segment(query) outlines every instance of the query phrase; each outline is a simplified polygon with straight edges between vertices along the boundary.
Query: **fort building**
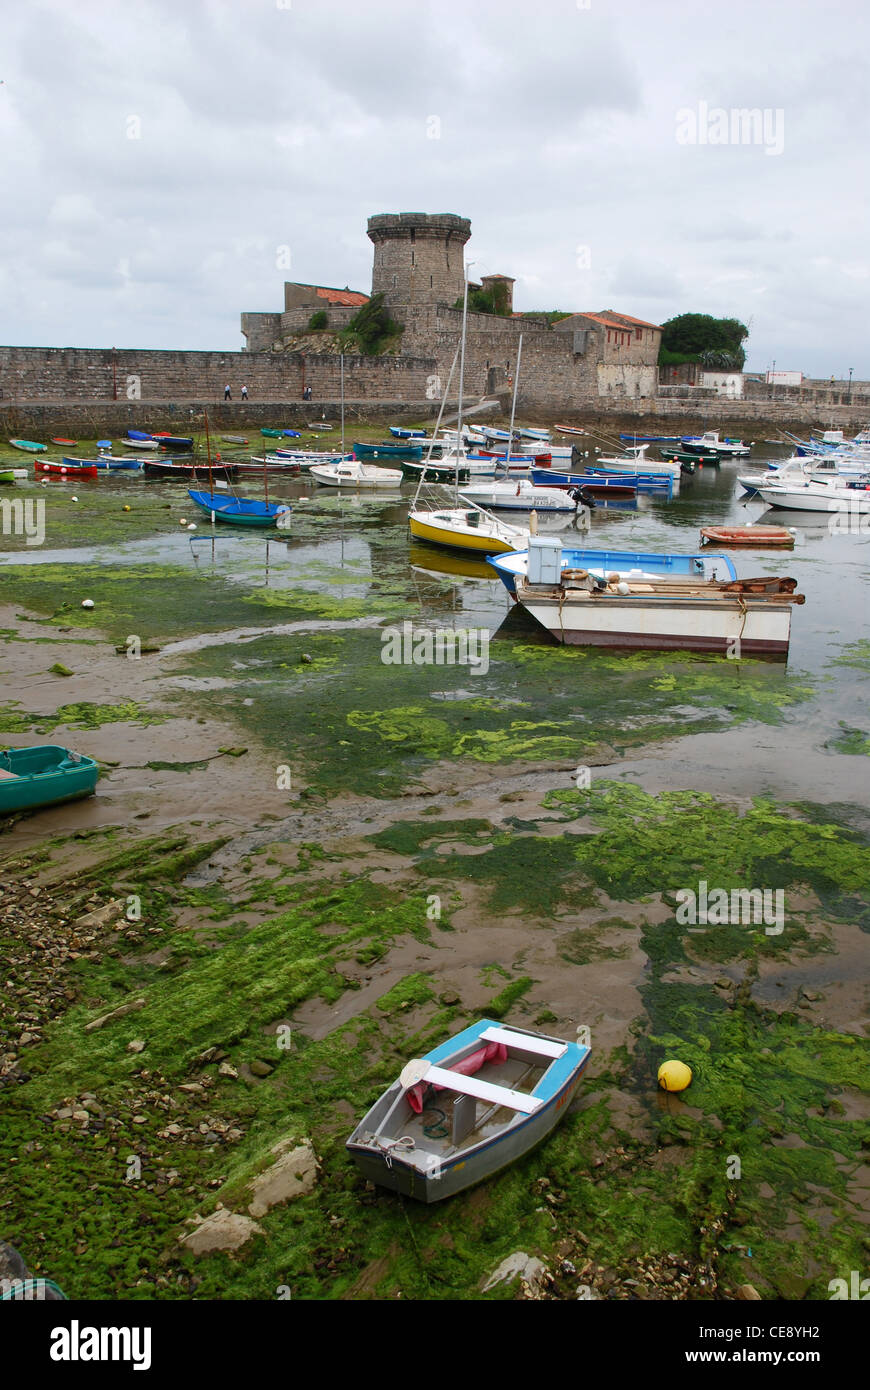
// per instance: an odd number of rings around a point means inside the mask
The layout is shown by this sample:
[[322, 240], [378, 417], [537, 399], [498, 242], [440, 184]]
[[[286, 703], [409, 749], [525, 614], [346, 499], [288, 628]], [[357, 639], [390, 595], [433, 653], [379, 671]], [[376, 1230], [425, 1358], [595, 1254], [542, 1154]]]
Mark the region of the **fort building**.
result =
[[[513, 312], [513, 278], [502, 273], [483, 276], [477, 287], [489, 293], [502, 312], [494, 314], [471, 310], [468, 316], [465, 383], [470, 394], [490, 394], [509, 386], [515, 366], [519, 336], [524, 334], [520, 394], [526, 405], [567, 409], [589, 398], [623, 396], [636, 400], [655, 396], [661, 327], [613, 310], [574, 313], [550, 325], [544, 316]], [[401, 359], [431, 360], [432, 369], [426, 373], [426, 397], [445, 384], [461, 331], [461, 304], [464, 288], [464, 248], [471, 235], [471, 221], [456, 214], [410, 212], [370, 216], [366, 229], [374, 248], [371, 293], [384, 296], [384, 303], [403, 330], [394, 353]], [[326, 310], [328, 330], [340, 333], [367, 298], [364, 292], [286, 283], [283, 314], [242, 314], [242, 328], [249, 352], [300, 350], [300, 338], [318, 307]], [[304, 350], [317, 352], [317, 344], [305, 341]]]

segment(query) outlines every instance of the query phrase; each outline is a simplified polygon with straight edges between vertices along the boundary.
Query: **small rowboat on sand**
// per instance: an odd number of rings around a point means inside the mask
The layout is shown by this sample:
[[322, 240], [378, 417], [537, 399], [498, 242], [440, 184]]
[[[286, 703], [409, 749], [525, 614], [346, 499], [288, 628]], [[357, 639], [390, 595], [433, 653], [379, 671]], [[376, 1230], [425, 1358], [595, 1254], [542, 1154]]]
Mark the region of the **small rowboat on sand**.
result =
[[73, 463], [50, 461], [37, 461], [34, 466], [35, 472], [62, 475], [70, 477], [82, 477], [95, 478], [99, 475], [96, 463]]
[[48, 446], [45, 444], [22, 439], [13, 439], [8, 440], [12, 446], [23, 451], [33, 453], [42, 452], [46, 451]]
[[46, 745], [0, 751], [0, 815], [9, 815], [20, 811], [34, 809], [89, 795], [94, 791], [100, 770], [94, 760], [60, 746]]
[[77, 447], [77, 440], [60, 437], [52, 437], [51, 442], [56, 445], [64, 447]]
[[539, 1144], [567, 1113], [591, 1052], [585, 1045], [482, 1019], [404, 1067], [398, 1079], [382, 1094], [349, 1137], [345, 1146], [364, 1178], [425, 1203], [440, 1201], [500, 1171]]
[[726, 546], [775, 546], [792, 548], [795, 543], [794, 532], [785, 527], [772, 525], [749, 525], [745, 526], [710, 526], [701, 528], [701, 543], [715, 543]]
[[248, 438], [243, 436], [227, 435], [221, 436], [222, 441], [236, 444], [247, 445], [248, 443]]

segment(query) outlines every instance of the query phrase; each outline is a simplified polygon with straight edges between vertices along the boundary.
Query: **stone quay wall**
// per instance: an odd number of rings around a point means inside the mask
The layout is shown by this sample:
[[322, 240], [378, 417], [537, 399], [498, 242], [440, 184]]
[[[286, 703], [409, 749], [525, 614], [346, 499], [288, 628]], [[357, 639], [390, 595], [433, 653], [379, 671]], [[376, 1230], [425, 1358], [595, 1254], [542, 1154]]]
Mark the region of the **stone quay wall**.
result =
[[[278, 416], [337, 419], [340, 394], [340, 362], [336, 355], [310, 352], [274, 353], [0, 347], [0, 426], [6, 435], [60, 433], [86, 438], [141, 426], [188, 432], [207, 407], [218, 428], [234, 429], [272, 424]], [[800, 398], [799, 391], [764, 399], [732, 400], [687, 387], [670, 388], [667, 396], [644, 395], [642, 380], [624, 381], [624, 390], [601, 396], [597, 355], [566, 352], [564, 339], [542, 326], [469, 313], [465, 381], [466, 405], [497, 394], [507, 414], [519, 333], [524, 334], [518, 405], [523, 417], [555, 422], [619, 421], [638, 432], [688, 432], [704, 426], [734, 432], [835, 427], [852, 433], [870, 421], [870, 398], [853, 388], [851, 401], [841, 392], [828, 393], [839, 399]], [[345, 356], [345, 397], [356, 418], [432, 419], [448, 377], [461, 327], [461, 311], [442, 305], [405, 307], [397, 316], [406, 323], [401, 356]], [[307, 417], [301, 394], [308, 385], [313, 391]], [[223, 387], [231, 383], [233, 404], [223, 406]], [[449, 391], [451, 409], [458, 391], [458, 372]], [[241, 385], [248, 384], [249, 403], [239, 402]], [[621, 373], [641, 373], [647, 369], [627, 366]]]
[[[0, 347], [0, 408], [56, 402], [158, 401], [163, 402], [223, 401], [224, 385], [230, 384], [234, 401], [239, 399], [242, 385], [247, 385], [250, 401], [299, 402], [307, 385], [320, 400], [340, 397], [340, 364], [337, 356], [324, 354], [175, 351], [159, 350]], [[349, 354], [345, 358], [345, 390], [347, 398], [400, 401], [425, 400], [429, 375], [436, 371], [434, 358], [409, 356], [376, 358]]]

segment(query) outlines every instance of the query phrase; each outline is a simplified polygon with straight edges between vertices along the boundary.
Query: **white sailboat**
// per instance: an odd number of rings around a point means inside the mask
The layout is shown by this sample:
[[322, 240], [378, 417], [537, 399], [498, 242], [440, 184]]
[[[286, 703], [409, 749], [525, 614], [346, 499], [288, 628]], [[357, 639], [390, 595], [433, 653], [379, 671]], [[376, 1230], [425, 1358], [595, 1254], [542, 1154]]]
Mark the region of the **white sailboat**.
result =
[[[530, 535], [537, 534], [537, 510], [531, 510], [528, 528], [514, 526], [501, 520], [459, 490], [458, 481], [454, 486], [454, 506], [422, 507], [419, 500], [425, 472], [421, 476], [409, 516], [409, 528], [413, 537], [438, 545], [485, 555], [504, 553], [527, 546]], [[460, 363], [457, 438], [462, 439], [462, 403], [464, 379], [464, 363], [467, 320], [468, 282], [466, 272], [463, 302], [462, 334], [459, 352]], [[519, 339], [511, 417], [511, 427], [507, 437], [512, 438], [522, 345], [522, 334]], [[581, 507], [577, 509], [577, 525], [588, 528], [590, 516], [589, 508]], [[464, 451], [458, 445], [453, 460], [457, 468], [468, 466]], [[435, 432], [437, 434], [453, 371], [452, 367]]]

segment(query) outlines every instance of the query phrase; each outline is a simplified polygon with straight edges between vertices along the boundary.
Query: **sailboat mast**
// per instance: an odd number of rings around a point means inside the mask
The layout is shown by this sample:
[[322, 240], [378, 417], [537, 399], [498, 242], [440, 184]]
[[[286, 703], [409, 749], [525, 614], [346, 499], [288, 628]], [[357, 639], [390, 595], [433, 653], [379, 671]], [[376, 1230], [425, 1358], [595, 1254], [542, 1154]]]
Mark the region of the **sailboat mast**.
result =
[[461, 456], [462, 446], [462, 416], [464, 381], [464, 368], [467, 324], [468, 280], [467, 268], [464, 264], [464, 286], [462, 328], [460, 351], [460, 365], [457, 422], [457, 450], [455, 464], [455, 498], [458, 504], [459, 499], [458, 490], [459, 460]]
[[506, 476], [510, 471], [510, 457], [513, 440], [513, 434], [517, 395], [520, 370], [523, 335], [519, 336], [514, 382], [508, 441], [505, 462]]
[[204, 413], [206, 437], [207, 449], [207, 457], [209, 477], [209, 491], [212, 496], [214, 495], [214, 490], [212, 470], [212, 464], [210, 446], [210, 439], [207, 409]]
[[344, 353], [340, 354], [341, 399], [341, 452], [343, 457], [345, 451], [345, 396], [344, 373]]
[[436, 441], [438, 432], [449, 395], [450, 388], [460, 352], [460, 346], [457, 345], [447, 382], [443, 392], [437, 420], [431, 438], [427, 441], [428, 447], [425, 461], [422, 465], [416, 491], [411, 506], [411, 511], [416, 508], [419, 496], [425, 481], [427, 465], [431, 462], [433, 447]]

